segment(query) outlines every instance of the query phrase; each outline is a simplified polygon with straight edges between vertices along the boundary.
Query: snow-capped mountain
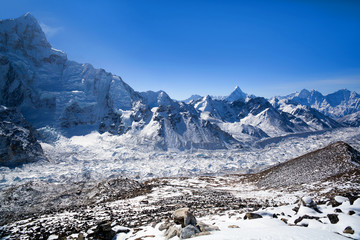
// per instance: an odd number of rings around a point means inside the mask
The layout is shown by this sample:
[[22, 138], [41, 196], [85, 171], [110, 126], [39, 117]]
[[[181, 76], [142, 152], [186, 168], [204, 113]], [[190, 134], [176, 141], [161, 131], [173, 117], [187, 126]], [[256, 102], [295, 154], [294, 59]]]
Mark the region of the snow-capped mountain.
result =
[[[66, 136], [83, 135], [95, 131], [122, 135], [126, 141], [136, 144], [144, 144], [163, 149], [174, 148], [180, 149], [199, 148], [213, 149], [229, 147], [240, 142], [252, 142], [261, 138], [282, 136], [287, 134], [334, 128], [342, 125], [313, 109], [302, 105], [312, 105], [321, 107], [327, 104], [335, 109], [343, 109], [346, 101], [347, 112], [355, 111], [358, 106], [358, 95], [344, 90], [334, 95], [323, 96], [319, 93], [304, 91], [287, 97], [293, 101], [277, 100], [267, 100], [260, 97], [250, 96], [237, 87], [226, 97], [206, 97], [194, 96], [189, 104], [172, 100], [165, 92], [136, 92], [119, 77], [100, 69], [96, 69], [89, 64], [82, 64], [68, 60], [66, 54], [51, 47], [35, 18], [30, 13], [16, 19], [2, 20], [0, 26], [0, 104], [9, 107], [17, 107], [34, 129], [49, 126]], [[45, 132], [39, 131], [42, 138]]]
[[193, 106], [180, 102], [173, 101], [164, 91], [154, 92], [149, 91], [144, 93], [140, 93], [145, 103], [151, 108], [152, 116], [149, 122], [139, 133], [144, 138], [157, 142], [157, 145], [164, 149], [168, 148], [187, 149], [195, 147], [196, 148], [204, 148], [208, 149], [225, 148], [227, 144], [233, 144], [238, 142], [233, 137], [209, 122], [200, 118], [200, 113], [193, 108]]
[[324, 96], [319, 92], [314, 90], [310, 91], [303, 89], [301, 92], [284, 97], [282, 98], [290, 99], [296, 102], [316, 109], [322, 113], [333, 118], [338, 119], [346, 115], [356, 112], [360, 111], [360, 95], [354, 91], [352, 92], [348, 90], [344, 89]]
[[345, 116], [339, 119], [340, 120], [338, 121], [347, 126], [358, 127], [360, 126], [360, 111]]
[[89, 64], [81, 64], [68, 60], [66, 54], [58, 50], [53, 49], [47, 41], [36, 19], [29, 13], [16, 19], [4, 20], [0, 22], [0, 49], [1, 67], [0, 104], [11, 107], [19, 107], [27, 120], [35, 127], [41, 127], [45, 125], [67, 128], [75, 126], [96, 125], [109, 115], [120, 118], [120, 109], [129, 110], [139, 101], [139, 97], [132, 88], [131, 88], [118, 77], [99, 69], [95, 69]]
[[[289, 134], [289, 133], [306, 132], [341, 127], [339, 123], [314, 109], [284, 99], [280, 100], [274, 98], [269, 101], [260, 97], [249, 97], [231, 102], [224, 100], [214, 100], [209, 96], [205, 97], [192, 103], [197, 110], [201, 112], [201, 117], [216, 124], [224, 131], [228, 132], [240, 141], [244, 141], [257, 139], [267, 137], [274, 137]], [[249, 139], [249, 136], [256, 137]]]
[[238, 86], [236, 86], [232, 93], [228, 96], [225, 100], [229, 102], [233, 102], [235, 101], [242, 100], [244, 101], [248, 95], [241, 90]]
[[95, 131], [104, 132], [108, 131], [114, 134], [127, 134], [129, 138], [142, 143], [150, 141], [155, 145], [165, 149], [169, 147], [184, 148], [197, 147], [214, 148], [225, 147], [226, 143], [237, 142], [229, 135], [210, 123], [199, 119], [199, 114], [191, 106], [173, 101], [165, 92], [155, 92], [137, 93], [119, 77], [100, 69], [95, 69], [91, 64], [81, 64], [68, 60], [66, 54], [51, 47], [35, 18], [29, 13], [16, 19], [2, 20], [0, 26], [0, 104], [11, 107], [18, 107], [28, 122], [36, 128], [50, 126], [60, 131], [66, 136], [81, 135]]
[[306, 105], [302, 105], [292, 100], [272, 98], [269, 102], [276, 108], [281, 111], [288, 114], [290, 121], [296, 124], [300, 124], [306, 123], [307, 126], [313, 131], [326, 129], [339, 127], [343, 126], [331, 118], [326, 116], [315, 109], [307, 106]]
[[192, 101], [195, 101], [203, 97], [197, 94], [195, 94], [193, 95], [188, 98], [184, 100], [182, 100], [182, 102], [189, 103]]

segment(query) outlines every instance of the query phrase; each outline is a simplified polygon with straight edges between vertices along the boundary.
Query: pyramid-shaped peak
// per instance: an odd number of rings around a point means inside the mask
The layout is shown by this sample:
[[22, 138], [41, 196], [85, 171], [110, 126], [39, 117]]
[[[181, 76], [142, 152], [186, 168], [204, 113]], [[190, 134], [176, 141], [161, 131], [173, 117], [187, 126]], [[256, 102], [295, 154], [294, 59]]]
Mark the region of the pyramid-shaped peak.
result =
[[239, 86], [236, 86], [234, 89], [234, 91], [241, 91], [242, 93], [242, 91]]
[[207, 95], [203, 97], [203, 101], [211, 101], [212, 99], [210, 95]]
[[37, 21], [33, 15], [29, 12], [28, 12], [22, 16], [23, 18], [33, 21], [37, 22]]
[[239, 100], [245, 100], [247, 96], [247, 94], [242, 91], [239, 86], [236, 86], [233, 91], [226, 99], [227, 101], [232, 102]]
[[38, 29], [42, 29], [41, 28], [38, 22], [34, 16], [29, 12], [15, 19], [15, 21], [19, 26], [19, 24], [21, 25], [28, 26], [32, 26]]

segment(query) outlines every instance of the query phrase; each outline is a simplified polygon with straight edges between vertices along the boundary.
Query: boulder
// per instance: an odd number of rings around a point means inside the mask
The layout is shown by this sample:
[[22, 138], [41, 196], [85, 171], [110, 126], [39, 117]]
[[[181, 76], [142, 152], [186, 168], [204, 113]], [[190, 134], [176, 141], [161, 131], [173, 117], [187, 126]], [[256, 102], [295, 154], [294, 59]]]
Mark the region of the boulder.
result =
[[348, 212], [348, 215], [354, 215], [355, 213], [355, 211], [351, 210]]
[[321, 212], [318, 208], [316, 204], [313, 200], [312, 198], [308, 197], [305, 197], [301, 198], [299, 203], [299, 207], [304, 206], [312, 209], [319, 213], [321, 213]]
[[196, 226], [197, 222], [197, 221], [193, 214], [190, 210], [189, 208], [181, 208], [176, 210], [175, 210], [173, 214], [173, 219], [176, 224], [181, 224], [183, 228], [189, 225], [191, 225]]
[[173, 223], [169, 222], [166, 222], [162, 223], [159, 227], [159, 229], [160, 231], [167, 230], [173, 225], [175, 225]]
[[247, 219], [251, 220], [254, 219], [262, 218], [263, 217], [259, 214], [255, 213], [246, 213], [244, 217], [245, 221]]
[[302, 216], [298, 218], [294, 221], [295, 225], [299, 223], [304, 219], [314, 219], [319, 220], [320, 218], [320, 217], [305, 215], [303, 216]]
[[197, 227], [196, 227], [192, 225], [187, 225], [187, 226], [181, 229], [180, 234], [180, 239], [187, 239], [192, 237], [201, 232], [200, 231]]
[[103, 240], [113, 239], [115, 237], [116, 233], [112, 228], [111, 226], [111, 222], [104, 222], [102, 223], [101, 223], [94, 229], [92, 233], [88, 235], [88, 237], [92, 237], [96, 239]]
[[354, 230], [349, 226], [345, 228], [343, 232], [344, 233], [350, 234], [354, 234]]
[[170, 226], [165, 233], [165, 235], [166, 239], [170, 239], [176, 236], [180, 236], [180, 231], [177, 227], [173, 225], [174, 226]]
[[327, 205], [331, 205], [333, 207], [337, 207], [341, 205], [343, 203], [341, 203], [337, 201], [333, 198], [331, 198], [328, 203]]
[[337, 214], [328, 214], [327, 216], [331, 223], [331, 224], [335, 224], [340, 221], [339, 220], [339, 219]]
[[219, 227], [214, 225], [209, 225], [202, 222], [198, 222], [197, 226], [200, 230], [202, 232], [220, 231]]

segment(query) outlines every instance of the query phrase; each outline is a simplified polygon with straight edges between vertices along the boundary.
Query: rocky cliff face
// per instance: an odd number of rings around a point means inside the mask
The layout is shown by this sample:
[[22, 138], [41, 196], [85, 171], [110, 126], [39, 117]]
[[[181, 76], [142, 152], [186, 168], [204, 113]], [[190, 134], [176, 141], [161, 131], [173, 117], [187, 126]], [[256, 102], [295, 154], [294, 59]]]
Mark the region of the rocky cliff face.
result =
[[34, 136], [34, 134], [29, 124], [25, 120], [21, 113], [14, 108], [7, 108], [3, 106], [0, 106], [0, 166], [13, 167], [19, 166], [25, 163], [29, 163], [41, 160], [46, 160], [41, 147]]
[[1, 21], [0, 26], [0, 83], [0, 103], [6, 106], [19, 107], [27, 120], [36, 127], [48, 125], [67, 128], [80, 125], [95, 125], [94, 128], [98, 126], [102, 120], [110, 115], [120, 117], [119, 109], [130, 110], [136, 102], [140, 100], [139, 95], [119, 78], [101, 69], [95, 69], [89, 64], [81, 64], [68, 60], [66, 54], [51, 47], [35, 18], [27, 14], [19, 18]]
[[66, 136], [81, 135], [94, 131], [132, 135], [138, 142], [151, 141], [155, 145], [165, 149], [173, 147], [183, 149], [192, 147], [211, 148], [222, 148], [231, 142], [237, 142], [232, 137], [210, 123], [200, 120], [199, 115], [191, 106], [173, 101], [166, 93], [137, 93], [119, 77], [100, 69], [96, 69], [89, 64], [81, 64], [68, 60], [66, 54], [51, 47], [35, 18], [30, 13], [19, 18], [0, 21], [0, 104], [11, 107], [18, 107], [28, 122], [36, 128], [47, 126], [53, 127]]

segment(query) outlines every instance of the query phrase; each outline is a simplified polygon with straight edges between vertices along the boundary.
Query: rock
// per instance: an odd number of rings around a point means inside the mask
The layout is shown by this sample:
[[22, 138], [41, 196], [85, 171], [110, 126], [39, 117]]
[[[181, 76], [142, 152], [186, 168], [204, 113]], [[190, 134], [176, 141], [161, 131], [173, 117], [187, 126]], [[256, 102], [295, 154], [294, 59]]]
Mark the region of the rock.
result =
[[149, 204], [149, 201], [147, 200], [143, 200], [139, 203], [144, 204]]
[[244, 217], [245, 221], [247, 219], [251, 220], [254, 219], [262, 218], [263, 217], [259, 214], [253, 213], [246, 213]]
[[[313, 216], [306, 215], [302, 216], [298, 218], [293, 222], [296, 224], [297, 224], [303, 220], [304, 219], [314, 219], [319, 220], [319, 217]], [[303, 223], [302, 225], [304, 225]]]
[[85, 239], [83, 233], [79, 233], [77, 239], [78, 240], [84, 240]]
[[197, 226], [196, 225], [197, 221], [193, 214], [190, 210], [189, 208], [181, 208], [174, 211], [173, 216], [174, 222], [177, 224], [181, 224], [183, 228], [189, 225]]
[[350, 202], [350, 205], [354, 205], [352, 204], [360, 197], [357, 195], [355, 195], [351, 193], [346, 193], [348, 194], [343, 195], [348, 198]]
[[218, 226], [210, 225], [206, 224], [202, 222], [198, 222], [197, 226], [200, 230], [202, 232], [220, 231], [219, 227]]
[[194, 226], [192, 225], [188, 225], [180, 231], [180, 239], [187, 239], [192, 237], [201, 232], [200, 231], [200, 230]]
[[212, 233], [208, 232], [201, 232], [199, 233], [198, 233], [194, 236], [202, 236], [209, 235]]
[[312, 209], [319, 213], [321, 213], [321, 212], [318, 208], [316, 204], [313, 200], [312, 198], [308, 197], [304, 197], [300, 199], [299, 207], [302, 206], [304, 206]]
[[284, 218], [281, 218], [281, 222], [282, 221], [287, 224], [288, 223], [288, 219]]
[[339, 220], [338, 215], [336, 214], [328, 214], [327, 216], [332, 224], [336, 224]]
[[342, 213], [342, 210], [338, 208], [337, 208], [333, 211], [337, 213]]
[[271, 216], [274, 218], [278, 218], [278, 217], [275, 213]]
[[[17, 108], [8, 108], [0, 105], [0, 166], [3, 166], [13, 168], [20, 166], [24, 164], [29, 163], [40, 161], [48, 161], [44, 155], [43, 150], [41, 146], [35, 137], [35, 133], [32, 128], [27, 122], [21, 113]], [[1, 93], [0, 96], [1, 99]]]
[[229, 225], [228, 228], [241, 228], [239, 226], [235, 225]]
[[343, 203], [338, 202], [333, 198], [331, 198], [327, 205], [331, 205], [333, 207], [337, 207], [341, 205]]
[[345, 228], [343, 232], [344, 233], [350, 234], [354, 234], [355, 231], [349, 226]]
[[180, 231], [177, 227], [173, 225], [174, 226], [170, 226], [165, 233], [165, 235], [166, 239], [170, 239], [176, 236], [179, 236], [180, 235]]
[[113, 239], [116, 234], [116, 233], [113, 229], [112, 231], [111, 222], [103, 222], [105, 223], [100, 223], [93, 231], [92, 233], [87, 236], [88, 237], [92, 237], [96, 239], [103, 240]]
[[348, 215], [354, 215], [355, 213], [355, 211], [351, 210], [348, 212]]
[[294, 207], [292, 210], [297, 213], [299, 209], [299, 207]]
[[170, 226], [174, 225], [175, 224], [168, 222], [164, 222], [166, 223], [162, 223], [159, 227], [160, 232], [161, 231], [166, 230], [168, 230]]

